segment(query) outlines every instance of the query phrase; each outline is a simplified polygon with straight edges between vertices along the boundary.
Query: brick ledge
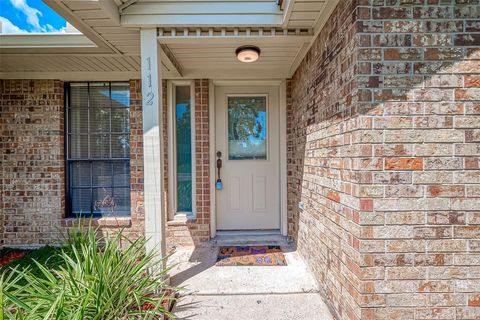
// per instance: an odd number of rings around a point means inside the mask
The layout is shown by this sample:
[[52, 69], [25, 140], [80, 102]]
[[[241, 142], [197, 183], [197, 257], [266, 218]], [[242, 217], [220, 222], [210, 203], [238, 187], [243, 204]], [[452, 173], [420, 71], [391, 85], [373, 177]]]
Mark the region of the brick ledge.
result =
[[108, 227], [131, 227], [132, 223], [130, 217], [103, 217], [99, 218], [94, 218], [90, 219], [86, 218], [64, 218], [62, 221], [62, 226], [68, 227], [72, 227], [76, 225], [81, 221], [87, 225], [91, 221], [93, 226]]
[[185, 215], [181, 214], [183, 215], [176, 215], [173, 220], [171, 220], [167, 221], [167, 226], [186, 226], [187, 224], [195, 221], [195, 217], [189, 215]]

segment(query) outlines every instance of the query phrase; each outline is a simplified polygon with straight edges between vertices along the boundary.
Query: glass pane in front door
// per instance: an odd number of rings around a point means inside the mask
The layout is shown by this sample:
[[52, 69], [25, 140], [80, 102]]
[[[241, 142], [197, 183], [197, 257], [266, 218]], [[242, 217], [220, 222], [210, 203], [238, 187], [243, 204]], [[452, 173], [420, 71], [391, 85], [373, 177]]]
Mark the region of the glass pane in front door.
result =
[[228, 96], [228, 160], [263, 160], [267, 159], [267, 107], [266, 96]]

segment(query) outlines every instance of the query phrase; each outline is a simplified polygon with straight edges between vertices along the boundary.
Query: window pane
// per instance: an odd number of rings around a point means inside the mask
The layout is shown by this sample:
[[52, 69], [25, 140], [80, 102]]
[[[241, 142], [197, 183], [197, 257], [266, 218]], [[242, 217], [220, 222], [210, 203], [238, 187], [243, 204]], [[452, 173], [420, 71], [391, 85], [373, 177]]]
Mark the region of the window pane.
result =
[[91, 212], [91, 190], [90, 188], [86, 189], [77, 189], [73, 188], [71, 192], [72, 200], [72, 213], [77, 215], [82, 214], [90, 214]]
[[92, 184], [93, 186], [106, 187], [111, 187], [112, 185], [112, 165], [114, 165], [110, 162], [104, 161], [97, 161], [93, 162], [93, 169]]
[[119, 132], [117, 133], [125, 132], [129, 132], [130, 125], [129, 121], [130, 117], [129, 110], [128, 108], [112, 108], [112, 121], [111, 119], [112, 127], [112, 132]]
[[266, 97], [228, 97], [228, 144], [229, 160], [237, 160], [266, 159], [267, 149], [267, 127]]
[[106, 133], [110, 132], [110, 108], [91, 108], [90, 111], [90, 132], [99, 132]]
[[100, 214], [103, 216], [115, 215], [116, 204], [114, 200], [111, 188], [93, 188], [93, 212], [96, 214]]
[[88, 158], [88, 135], [69, 135], [69, 157], [75, 159]]
[[110, 136], [107, 134], [98, 134], [94, 135], [90, 135], [90, 154], [92, 158], [109, 158], [110, 156]]
[[88, 133], [88, 108], [82, 108], [84, 107], [80, 108], [72, 108], [68, 110], [69, 121], [68, 124], [69, 133]]
[[177, 175], [177, 211], [183, 211], [192, 212], [192, 160], [191, 119], [190, 86], [178, 86], [176, 89], [176, 95], [175, 99], [176, 103], [175, 109], [176, 127]]
[[107, 83], [91, 83], [90, 86], [90, 107], [91, 109], [100, 108], [108, 108], [111, 106], [110, 101], [110, 91], [109, 84]]
[[130, 189], [128, 188], [115, 188], [114, 191], [114, 199], [116, 206], [116, 213], [119, 215], [129, 215], [130, 213]]
[[112, 99], [111, 103], [112, 107], [119, 107], [128, 108], [129, 106], [130, 101], [129, 103], [130, 98], [129, 93], [129, 84], [127, 83], [112, 83], [111, 88], [111, 99]]
[[113, 170], [114, 174], [113, 181], [114, 187], [128, 187], [130, 184], [130, 166], [129, 161], [122, 161], [120, 162], [115, 162], [113, 165]]
[[71, 176], [72, 186], [75, 187], [80, 187], [90, 186], [91, 184], [91, 164], [88, 162], [75, 162], [71, 164]]
[[192, 212], [192, 183], [191, 179], [185, 174], [179, 173], [177, 179], [177, 212]]
[[112, 158], [129, 158], [130, 153], [129, 136], [130, 135], [124, 135], [112, 134], [111, 136], [112, 142], [111, 140], [112, 146]]
[[69, 107], [72, 108], [88, 108], [88, 86], [85, 82], [80, 84], [72, 84], [70, 87], [70, 95], [69, 93], [70, 102]]

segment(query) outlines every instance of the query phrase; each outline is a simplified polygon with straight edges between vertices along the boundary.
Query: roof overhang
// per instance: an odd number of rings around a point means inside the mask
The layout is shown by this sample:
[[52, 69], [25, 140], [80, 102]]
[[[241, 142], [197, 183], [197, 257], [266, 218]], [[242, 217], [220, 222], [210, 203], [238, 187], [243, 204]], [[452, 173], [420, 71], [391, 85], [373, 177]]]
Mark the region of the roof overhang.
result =
[[[78, 30], [100, 48], [108, 50], [114, 53], [120, 53], [118, 49], [107, 41], [105, 38], [86, 21], [80, 17], [63, 2], [65, 1], [57, 0], [41, 0], [47, 5], [63, 17]], [[114, 0], [76, 0], [72, 2], [80, 6], [87, 5], [87, 8], [93, 8], [96, 10], [88, 10], [95, 15], [93, 16], [101, 17], [107, 21], [109, 25], [118, 26], [120, 25], [120, 18], [117, 5]]]
[[[139, 77], [140, 65], [140, 28], [157, 28], [164, 78], [212, 78], [223, 79], [286, 78], [292, 76], [339, 0], [286, 0], [281, 6], [274, 0], [42, 0], [61, 15], [83, 34], [31, 35], [16, 35], [0, 36], [0, 71], [3, 76], [13, 77], [17, 75], [36, 77], [51, 74], [61, 79], [88, 77], [120, 77], [127, 74]], [[249, 44], [258, 45], [262, 51], [261, 58], [258, 62], [248, 65], [240, 63], [235, 57], [235, 49], [239, 46]]]
[[254, 27], [263, 26], [281, 26], [283, 18], [283, 13], [275, 0], [247, 1], [181, 1], [140, 1], [134, 3], [123, 10], [121, 14], [121, 24], [124, 26], [147, 27], [171, 27], [180, 26], [184, 27], [213, 26], [250, 26]]

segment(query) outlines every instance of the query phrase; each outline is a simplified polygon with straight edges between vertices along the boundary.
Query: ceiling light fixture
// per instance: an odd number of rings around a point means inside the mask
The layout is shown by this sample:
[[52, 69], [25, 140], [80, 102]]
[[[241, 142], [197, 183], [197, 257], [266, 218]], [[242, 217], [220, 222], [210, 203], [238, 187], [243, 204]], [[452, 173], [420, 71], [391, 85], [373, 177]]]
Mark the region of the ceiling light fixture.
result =
[[249, 63], [257, 61], [260, 55], [261, 50], [257, 47], [252, 45], [245, 45], [247, 46], [242, 46], [236, 49], [236, 55], [238, 60], [242, 62]]

